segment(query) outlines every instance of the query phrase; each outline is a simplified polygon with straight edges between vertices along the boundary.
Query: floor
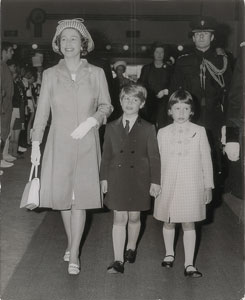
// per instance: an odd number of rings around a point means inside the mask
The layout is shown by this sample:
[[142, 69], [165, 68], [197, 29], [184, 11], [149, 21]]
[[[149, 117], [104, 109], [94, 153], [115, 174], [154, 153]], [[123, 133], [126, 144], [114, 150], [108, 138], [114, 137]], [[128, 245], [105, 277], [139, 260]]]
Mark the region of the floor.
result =
[[115, 275], [107, 274], [106, 268], [113, 258], [111, 236], [112, 214], [105, 209], [87, 212], [87, 226], [82, 244], [81, 261], [81, 272], [79, 276], [71, 276], [67, 274], [67, 264], [62, 259], [66, 244], [66, 240], [59, 212], [42, 210], [30, 211], [19, 208], [20, 200], [30, 169], [30, 149], [22, 159], [17, 160], [14, 167], [4, 170], [1, 181], [1, 300], [8, 300], [105, 300], [149, 300], [241, 300], [244, 296], [244, 236], [243, 201], [228, 194], [224, 195], [223, 200], [219, 205], [213, 208], [211, 219], [198, 227], [198, 250], [196, 262], [197, 268], [205, 275], [200, 279], [186, 279], [183, 274], [183, 253], [182, 232], [179, 230], [176, 251], [176, 260], [173, 269], [165, 269], [161, 267], [161, 260], [164, 254], [164, 247], [161, 234], [162, 224], [154, 219], [151, 212], [142, 216], [142, 232], [135, 264], [125, 264], [125, 274]]

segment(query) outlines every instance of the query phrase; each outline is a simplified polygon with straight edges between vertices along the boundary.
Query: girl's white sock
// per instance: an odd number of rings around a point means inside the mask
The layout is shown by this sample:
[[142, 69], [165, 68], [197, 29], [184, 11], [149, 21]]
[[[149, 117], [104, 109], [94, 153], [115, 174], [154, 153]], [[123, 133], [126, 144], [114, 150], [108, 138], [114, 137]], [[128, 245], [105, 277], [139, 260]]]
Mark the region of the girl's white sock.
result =
[[183, 234], [183, 240], [185, 256], [185, 268], [189, 265], [193, 265], [194, 254], [196, 241], [196, 231], [194, 230], [185, 230]]

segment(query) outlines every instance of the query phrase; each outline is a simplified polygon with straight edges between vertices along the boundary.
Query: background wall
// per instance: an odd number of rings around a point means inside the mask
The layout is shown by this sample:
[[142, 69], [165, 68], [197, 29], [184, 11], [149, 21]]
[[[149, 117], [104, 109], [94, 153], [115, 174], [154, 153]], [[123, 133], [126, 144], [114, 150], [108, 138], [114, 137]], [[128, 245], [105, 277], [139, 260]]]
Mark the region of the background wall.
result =
[[[242, 40], [239, 21], [244, 13], [243, 1], [237, 0], [226, 0], [204, 1], [195, 0], [189, 1], [182, 0], [174, 1], [142, 1], [138, 0], [126, 1], [128, 0], [120, 1], [115, 0], [107, 1], [92, 0], [88, 1], [76, 0], [48, 0], [39, 1], [35, 0], [24, 1], [22, 0], [3, 0], [2, 5], [2, 40], [7, 40], [17, 44], [24, 45], [31, 50], [31, 45], [35, 43], [48, 52], [50, 48], [51, 41], [57, 24], [57, 20], [74, 17], [83, 17], [87, 26], [95, 40], [96, 50], [105, 56], [107, 55], [115, 58], [120, 57], [126, 57], [136, 62], [150, 56], [146, 51], [142, 51], [142, 46], [146, 46], [148, 50], [153, 41], [161, 41], [172, 46], [183, 45], [189, 45], [193, 42], [188, 38], [189, 26], [189, 22], [194, 16], [203, 15], [207, 15], [215, 17], [218, 22], [226, 24], [230, 30], [227, 47], [236, 56], [239, 44]], [[35, 22], [41, 22], [40, 10], [35, 16], [30, 13], [37, 8], [41, 9], [44, 13], [44, 20], [42, 24], [35, 24]], [[134, 38], [127, 35], [129, 31], [138, 31], [139, 36]], [[123, 45], [128, 45], [130, 50], [123, 50]], [[106, 51], [106, 45], [111, 45], [111, 49]]]

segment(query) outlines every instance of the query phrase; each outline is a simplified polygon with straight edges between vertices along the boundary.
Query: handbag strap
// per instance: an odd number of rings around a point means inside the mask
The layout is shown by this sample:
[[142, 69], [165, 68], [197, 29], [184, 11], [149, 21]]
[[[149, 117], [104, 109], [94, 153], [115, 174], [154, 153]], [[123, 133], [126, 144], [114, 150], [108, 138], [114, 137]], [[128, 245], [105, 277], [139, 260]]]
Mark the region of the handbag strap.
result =
[[31, 181], [33, 176], [34, 168], [35, 170], [35, 179], [37, 176], [38, 170], [38, 166], [33, 164], [32, 164], [29, 178], [29, 181]]

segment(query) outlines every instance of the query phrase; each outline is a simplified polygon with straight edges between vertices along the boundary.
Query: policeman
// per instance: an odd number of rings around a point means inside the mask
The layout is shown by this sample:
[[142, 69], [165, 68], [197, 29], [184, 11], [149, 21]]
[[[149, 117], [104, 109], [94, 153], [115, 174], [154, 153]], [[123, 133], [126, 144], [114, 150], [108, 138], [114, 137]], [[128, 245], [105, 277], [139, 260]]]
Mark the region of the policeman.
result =
[[222, 156], [221, 132], [221, 128], [224, 123], [224, 112], [226, 108], [226, 97], [232, 75], [230, 66], [227, 58], [225, 54], [217, 54], [211, 45], [214, 38], [216, 23], [214, 19], [210, 17], [201, 17], [190, 23], [191, 31], [191, 36], [195, 46], [191, 53], [181, 56], [177, 59], [173, 76], [171, 81], [170, 92], [173, 92], [181, 86], [190, 92], [195, 100], [196, 108], [196, 114], [197, 118], [193, 121], [206, 128], [212, 150], [214, 168], [217, 174], [221, 174], [222, 168], [221, 160]]
[[244, 119], [244, 109], [243, 105], [245, 97], [244, 82], [245, 42], [240, 44], [240, 52], [238, 56], [233, 74], [231, 85], [229, 93], [228, 98], [229, 103], [226, 115], [225, 125], [222, 129], [222, 142], [225, 146], [224, 149], [227, 156], [229, 160], [229, 172], [228, 177], [225, 184], [226, 192], [230, 192], [240, 199], [243, 199], [244, 187], [243, 183], [244, 173], [244, 130], [243, 130], [245, 122]]

